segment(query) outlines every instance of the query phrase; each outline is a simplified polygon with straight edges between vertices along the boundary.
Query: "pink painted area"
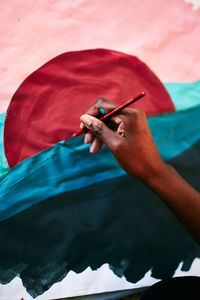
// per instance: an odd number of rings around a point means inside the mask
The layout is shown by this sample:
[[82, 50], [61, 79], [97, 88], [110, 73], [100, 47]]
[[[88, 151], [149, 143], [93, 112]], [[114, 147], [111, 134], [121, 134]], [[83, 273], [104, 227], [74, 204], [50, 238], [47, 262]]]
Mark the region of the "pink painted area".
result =
[[75, 0], [55, 0], [43, 1], [8, 0], [1, 2], [1, 8], [0, 15], [1, 21], [0, 34], [1, 38], [0, 43], [0, 112], [5, 111], [13, 94], [21, 82], [32, 72], [47, 61], [61, 53], [68, 51], [93, 48], [107, 48], [117, 50], [138, 56], [152, 68], [162, 81], [192, 81], [200, 78], [200, 10], [194, 11], [191, 4], [186, 3], [182, 0], [167, 1], [159, 0], [149, 0], [145, 1], [137, 0]]

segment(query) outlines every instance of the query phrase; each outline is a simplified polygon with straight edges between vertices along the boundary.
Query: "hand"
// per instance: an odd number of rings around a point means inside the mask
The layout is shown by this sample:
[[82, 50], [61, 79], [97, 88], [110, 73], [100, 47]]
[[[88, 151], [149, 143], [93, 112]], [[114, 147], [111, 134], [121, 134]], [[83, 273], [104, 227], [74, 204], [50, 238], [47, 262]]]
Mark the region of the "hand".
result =
[[99, 116], [99, 109], [103, 108], [106, 114], [118, 106], [114, 103], [104, 99], [99, 99], [87, 112], [87, 114], [81, 116], [81, 122], [89, 129], [89, 133], [86, 133], [85, 139], [85, 143], [91, 143], [90, 152], [94, 153], [102, 150], [104, 144], [106, 144], [111, 151], [122, 168], [131, 175], [145, 182], [146, 182], [159, 174], [166, 165], [161, 157], [151, 134], [144, 111], [137, 109], [130, 109], [128, 108], [123, 110], [118, 114], [112, 117], [111, 120], [116, 126], [118, 130], [114, 131], [94, 116]]
[[99, 115], [99, 109], [103, 108], [106, 114], [118, 105], [104, 99], [100, 99], [81, 118], [82, 123], [89, 129], [89, 133], [85, 134], [85, 143], [91, 143], [90, 152], [100, 151], [105, 143], [110, 149], [121, 166], [126, 172], [142, 181], [164, 201], [200, 245], [200, 193], [190, 185], [178, 174], [174, 168], [164, 162], [161, 157], [156, 146], [149, 128], [145, 114], [143, 111], [136, 109], [125, 109], [111, 119], [117, 127], [116, 132], [94, 117]]

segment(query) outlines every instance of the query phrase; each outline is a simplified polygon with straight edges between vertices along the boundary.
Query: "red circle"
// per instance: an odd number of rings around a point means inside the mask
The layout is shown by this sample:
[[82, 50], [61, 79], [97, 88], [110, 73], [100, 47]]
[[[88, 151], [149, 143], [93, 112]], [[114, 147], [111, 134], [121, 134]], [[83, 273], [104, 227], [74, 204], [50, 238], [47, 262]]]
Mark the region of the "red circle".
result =
[[169, 95], [160, 81], [152, 71], [142, 62], [136, 57], [115, 51], [103, 49], [96, 49], [65, 53], [56, 57], [45, 64], [26, 78], [15, 93], [8, 108], [5, 122], [4, 139], [5, 153], [10, 167], [14, 166], [26, 158], [30, 157], [62, 140], [69, 139], [75, 131], [79, 130], [80, 117], [100, 96], [120, 104], [134, 97], [143, 91], [147, 92], [146, 96], [135, 104], [133, 106], [143, 109], [147, 115], [151, 115], [166, 112], [174, 111], [174, 107]]

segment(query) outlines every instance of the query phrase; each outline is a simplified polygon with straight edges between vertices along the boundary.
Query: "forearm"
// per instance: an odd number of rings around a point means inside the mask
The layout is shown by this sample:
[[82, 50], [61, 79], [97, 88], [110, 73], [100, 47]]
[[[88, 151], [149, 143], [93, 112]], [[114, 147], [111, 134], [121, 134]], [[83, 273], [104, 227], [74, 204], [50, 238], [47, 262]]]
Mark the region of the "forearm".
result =
[[145, 181], [145, 184], [159, 196], [164, 200], [167, 205], [176, 216], [199, 244], [200, 244], [200, 194], [179, 175], [173, 167], [167, 164], [164, 164], [160, 171], [158, 175]]

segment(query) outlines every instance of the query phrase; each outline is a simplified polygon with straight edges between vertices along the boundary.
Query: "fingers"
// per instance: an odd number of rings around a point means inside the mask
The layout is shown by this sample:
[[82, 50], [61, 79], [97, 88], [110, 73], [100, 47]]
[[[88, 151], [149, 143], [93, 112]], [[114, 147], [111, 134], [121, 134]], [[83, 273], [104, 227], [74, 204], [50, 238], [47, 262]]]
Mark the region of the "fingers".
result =
[[88, 114], [94, 116], [98, 116], [99, 114], [99, 108], [94, 105], [90, 107], [86, 112], [86, 114]]
[[93, 139], [94, 139], [94, 135], [90, 132], [87, 132], [85, 135], [84, 143], [88, 144], [92, 143]]
[[[106, 112], [105, 113], [105, 108], [102, 107], [107, 105], [110, 102], [103, 98], [99, 98], [94, 105], [87, 110], [87, 114], [98, 117], [100, 117], [100, 115], [104, 115], [110, 111], [109, 106], [106, 110]], [[89, 132], [85, 134], [85, 136], [84, 143], [89, 144], [91, 143], [90, 152], [93, 153], [99, 152], [103, 150], [104, 144], [102, 141], [97, 138], [90, 132]], [[79, 127], [84, 128], [84, 124], [82, 122]]]
[[[119, 141], [119, 137], [123, 138], [128, 138], [131, 133], [131, 137], [135, 129], [137, 123], [138, 115], [140, 115], [140, 111], [136, 109], [128, 109], [130, 108], [125, 109], [121, 112], [105, 122], [105, 124], [99, 120], [100, 115], [107, 114], [118, 106], [118, 105], [114, 103], [103, 98], [99, 98], [93, 106], [88, 109], [86, 114], [81, 117], [82, 122], [80, 126], [82, 128], [86, 126], [90, 131], [86, 133], [84, 142], [91, 145], [90, 152], [93, 153], [103, 150], [104, 142], [108, 146], [111, 151], [115, 151], [114, 149], [116, 148]], [[104, 113], [102, 114], [102, 109]]]
[[95, 136], [94, 138], [90, 148], [90, 152], [93, 153], [99, 152], [103, 149], [104, 145], [104, 143], [97, 138]]
[[[98, 118], [99, 118], [104, 115], [108, 113], [117, 107], [118, 105], [113, 102], [107, 100], [103, 98], [99, 98], [94, 105], [89, 108], [86, 112], [86, 114], [94, 116]], [[83, 129], [85, 124], [81, 123], [80, 126], [81, 129]]]
[[[92, 143], [93, 144], [94, 142], [94, 145], [91, 146], [91, 152], [96, 151], [96, 149], [100, 149], [102, 148], [102, 144], [103, 142], [104, 145], [104, 143], [111, 149], [114, 143], [116, 138], [115, 133], [102, 122], [98, 119], [92, 116], [86, 114], [82, 116], [81, 117], [81, 121], [95, 137]], [[100, 145], [96, 140], [96, 139], [100, 140], [102, 142]], [[91, 136], [90, 136], [86, 138], [86, 140], [91, 139]]]
[[95, 137], [91, 132], [87, 132], [85, 135], [84, 143], [87, 144], [91, 144], [90, 151], [92, 153], [94, 153], [102, 151], [103, 147], [104, 147], [104, 143]]

